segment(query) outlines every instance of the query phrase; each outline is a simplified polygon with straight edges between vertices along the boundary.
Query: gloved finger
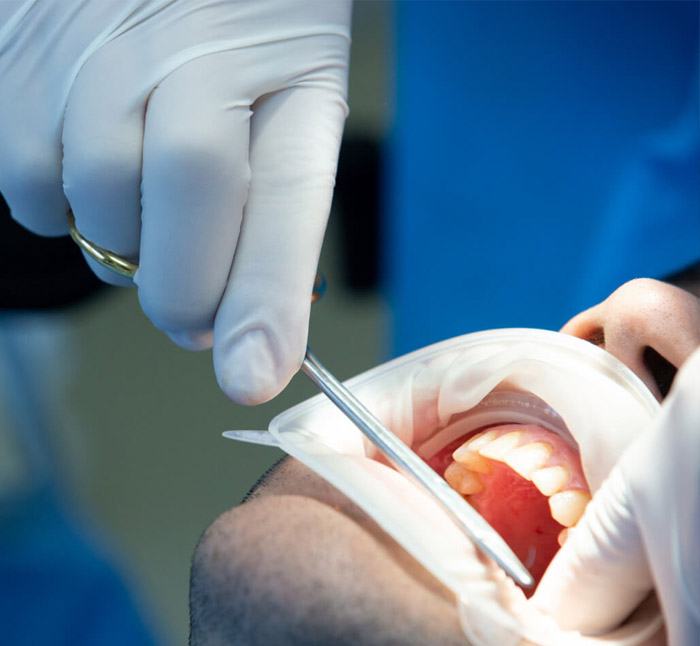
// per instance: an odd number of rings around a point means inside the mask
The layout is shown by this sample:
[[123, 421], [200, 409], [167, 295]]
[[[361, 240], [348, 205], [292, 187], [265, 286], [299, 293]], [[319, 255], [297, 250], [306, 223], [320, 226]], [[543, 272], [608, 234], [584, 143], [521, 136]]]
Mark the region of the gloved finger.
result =
[[154, 90], [148, 104], [144, 141], [140, 267], [135, 278], [143, 310], [156, 326], [167, 332], [173, 340], [189, 348], [205, 346], [210, 340], [216, 311], [224, 291], [234, 255], [249, 181], [248, 153], [250, 108], [246, 102], [233, 100], [226, 79], [232, 68], [232, 61], [222, 55], [199, 57], [177, 69]]
[[[40, 235], [52, 236], [65, 235], [68, 231], [66, 216], [69, 206], [62, 189], [61, 168], [61, 132], [62, 104], [56, 107], [52, 96], [46, 97], [47, 89], [41, 84], [16, 86], [16, 78], [3, 69], [13, 58], [10, 52], [5, 51], [0, 58], [0, 77], [4, 78], [0, 97], [0, 162], [0, 191], [6, 200], [13, 218], [27, 229]], [[52, 94], [50, 87], [47, 94]]]
[[346, 114], [344, 78], [321, 76], [321, 81], [290, 88], [267, 96], [255, 105], [251, 136], [251, 187], [241, 235], [229, 282], [217, 316], [214, 339], [214, 363], [220, 386], [229, 397], [240, 403], [253, 404], [272, 398], [286, 385], [301, 364], [307, 337], [312, 288], [330, 205], [343, 125]]
[[[3, 151], [3, 156], [0, 162], [0, 191], [8, 204], [12, 217], [20, 224], [34, 233], [46, 236], [60, 236], [69, 233], [66, 218], [69, 207], [62, 190], [61, 175], [60, 131], [21, 133], [14, 131], [9, 138], [0, 133], [0, 147]], [[3, 107], [0, 103], [0, 113], [3, 113]]]
[[[72, 87], [66, 110], [63, 133], [64, 161], [64, 186], [74, 214], [78, 231], [90, 241], [133, 262], [138, 263], [141, 228], [141, 165], [145, 107], [150, 87], [139, 82], [140, 75], [133, 58], [119, 55], [119, 40], [109, 43], [95, 53], [83, 66]], [[132, 285], [132, 280], [111, 272], [85, 254], [88, 263], [99, 278], [111, 284]]]
[[670, 393], [653, 422], [628, 449], [589, 505], [584, 515], [548, 569], [532, 602], [553, 615], [562, 628], [587, 632], [606, 632], [622, 622], [653, 586], [660, 600], [670, 645], [685, 644], [700, 631], [700, 587], [697, 575], [700, 559], [696, 545], [700, 527], [700, 439], [697, 423], [700, 412], [700, 399], [696, 396], [700, 385], [700, 350], [696, 350], [683, 366]]
[[593, 498], [577, 526], [569, 530], [566, 541], [547, 569], [531, 601], [536, 606], [555, 618], [562, 630], [577, 630], [586, 634], [603, 634], [615, 628], [634, 610], [650, 591], [653, 584], [637, 519], [630, 508], [624, 475], [616, 468]]
[[0, 100], [0, 190], [7, 201], [14, 219], [34, 233], [47, 236], [65, 235], [69, 232], [66, 217], [69, 206], [63, 192], [61, 131], [66, 97], [78, 61], [87, 47], [104, 27], [104, 16], [112, 11], [102, 3], [82, 3], [70, 13], [59, 3], [2, 2], [3, 12], [8, 21], [0, 20], [0, 77], [3, 81]]

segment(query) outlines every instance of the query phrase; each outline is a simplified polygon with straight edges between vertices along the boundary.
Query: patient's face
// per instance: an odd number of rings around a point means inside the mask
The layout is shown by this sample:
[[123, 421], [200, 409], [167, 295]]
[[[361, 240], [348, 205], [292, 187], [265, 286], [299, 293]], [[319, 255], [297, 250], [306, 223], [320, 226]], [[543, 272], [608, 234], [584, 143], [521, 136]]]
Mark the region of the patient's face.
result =
[[[286, 459], [253, 493], [252, 500], [223, 517], [208, 532], [194, 564], [210, 563], [214, 552], [219, 569], [207, 570], [207, 577], [220, 577], [230, 567], [230, 574], [207, 603], [223, 604], [221, 615], [240, 626], [248, 624], [253, 635], [268, 629], [279, 618], [308, 630], [309, 620], [320, 633], [345, 624], [353, 638], [346, 643], [464, 643], [452, 595], [357, 506], [303, 465]], [[577, 449], [541, 425], [494, 425], [477, 429], [443, 447], [427, 461], [500, 532], [537, 579], [576, 523], [590, 498]], [[574, 318], [561, 330], [597, 343], [628, 365], [660, 399], [669, 385], [657, 384], [660, 372], [648, 359], [661, 357], [666, 381], [700, 342], [700, 302], [688, 293], [656, 281], [641, 280], [628, 283], [601, 304]], [[263, 608], [278, 598], [283, 600], [284, 614], [272, 621]], [[315, 581], [318, 599], [305, 587], [305, 596], [291, 592], [306, 579]], [[320, 614], [309, 610], [309, 605], [325, 609]], [[290, 627], [280, 626], [282, 638]], [[361, 638], [357, 631], [371, 627]], [[333, 643], [344, 643], [340, 637], [333, 637]]]

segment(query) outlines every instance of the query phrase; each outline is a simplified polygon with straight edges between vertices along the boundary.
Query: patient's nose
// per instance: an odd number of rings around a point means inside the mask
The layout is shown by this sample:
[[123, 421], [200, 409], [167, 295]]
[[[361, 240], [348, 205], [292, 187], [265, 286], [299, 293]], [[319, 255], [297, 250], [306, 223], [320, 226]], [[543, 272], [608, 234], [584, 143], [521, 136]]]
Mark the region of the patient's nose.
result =
[[690, 293], [666, 283], [650, 279], [637, 279], [624, 284], [603, 302], [575, 317], [564, 326], [561, 331], [589, 341], [600, 346], [624, 363], [641, 378], [658, 399], [662, 399], [669, 390], [677, 369], [700, 343], [700, 301]]

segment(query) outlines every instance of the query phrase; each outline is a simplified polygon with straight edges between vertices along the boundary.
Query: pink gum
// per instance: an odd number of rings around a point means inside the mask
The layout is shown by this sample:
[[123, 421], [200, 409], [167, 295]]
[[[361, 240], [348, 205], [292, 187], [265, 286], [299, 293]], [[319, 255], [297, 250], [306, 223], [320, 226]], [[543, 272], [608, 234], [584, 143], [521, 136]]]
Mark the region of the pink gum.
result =
[[483, 429], [468, 439], [472, 439], [490, 431], [495, 431], [497, 435], [494, 439], [511, 432], [517, 431], [522, 433], [518, 446], [521, 446], [535, 442], [542, 442], [552, 447], [552, 454], [543, 468], [562, 466], [566, 468], [570, 475], [568, 480], [562, 489], [576, 489], [589, 490], [582, 469], [579, 454], [569, 443], [554, 432], [536, 424], [509, 424], [489, 427]]

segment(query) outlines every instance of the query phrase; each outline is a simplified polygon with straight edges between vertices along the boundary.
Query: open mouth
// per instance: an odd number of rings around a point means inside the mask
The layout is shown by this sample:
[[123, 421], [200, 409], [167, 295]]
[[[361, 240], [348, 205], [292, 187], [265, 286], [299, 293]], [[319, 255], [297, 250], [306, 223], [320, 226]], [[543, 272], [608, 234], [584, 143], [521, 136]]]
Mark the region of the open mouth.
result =
[[[577, 524], [592, 492], [602, 483], [624, 450], [658, 411], [658, 403], [641, 381], [613, 356], [580, 339], [542, 330], [517, 329], [482, 332], [452, 339], [384, 364], [346, 383], [354, 393], [388, 428], [464, 497], [510, 545], [538, 583], [572, 527]], [[275, 417], [269, 429], [285, 449], [345, 494], [454, 595], [462, 627], [472, 643], [498, 644], [519, 643], [578, 646], [599, 641], [561, 631], [525, 597], [531, 591], [518, 589], [505, 572], [486, 559], [436, 502], [388, 464], [376, 447], [325, 399], [313, 398]], [[606, 643], [622, 646], [660, 644], [661, 618], [654, 598], [630, 622], [605, 638]]]
[[[567, 533], [580, 519], [591, 496], [584, 476], [578, 451], [555, 432], [535, 423], [507, 423], [482, 427], [452, 441], [427, 460], [428, 464], [474, 507], [507, 542], [538, 583], [555, 554], [566, 539]], [[535, 590], [524, 590], [527, 597]]]

